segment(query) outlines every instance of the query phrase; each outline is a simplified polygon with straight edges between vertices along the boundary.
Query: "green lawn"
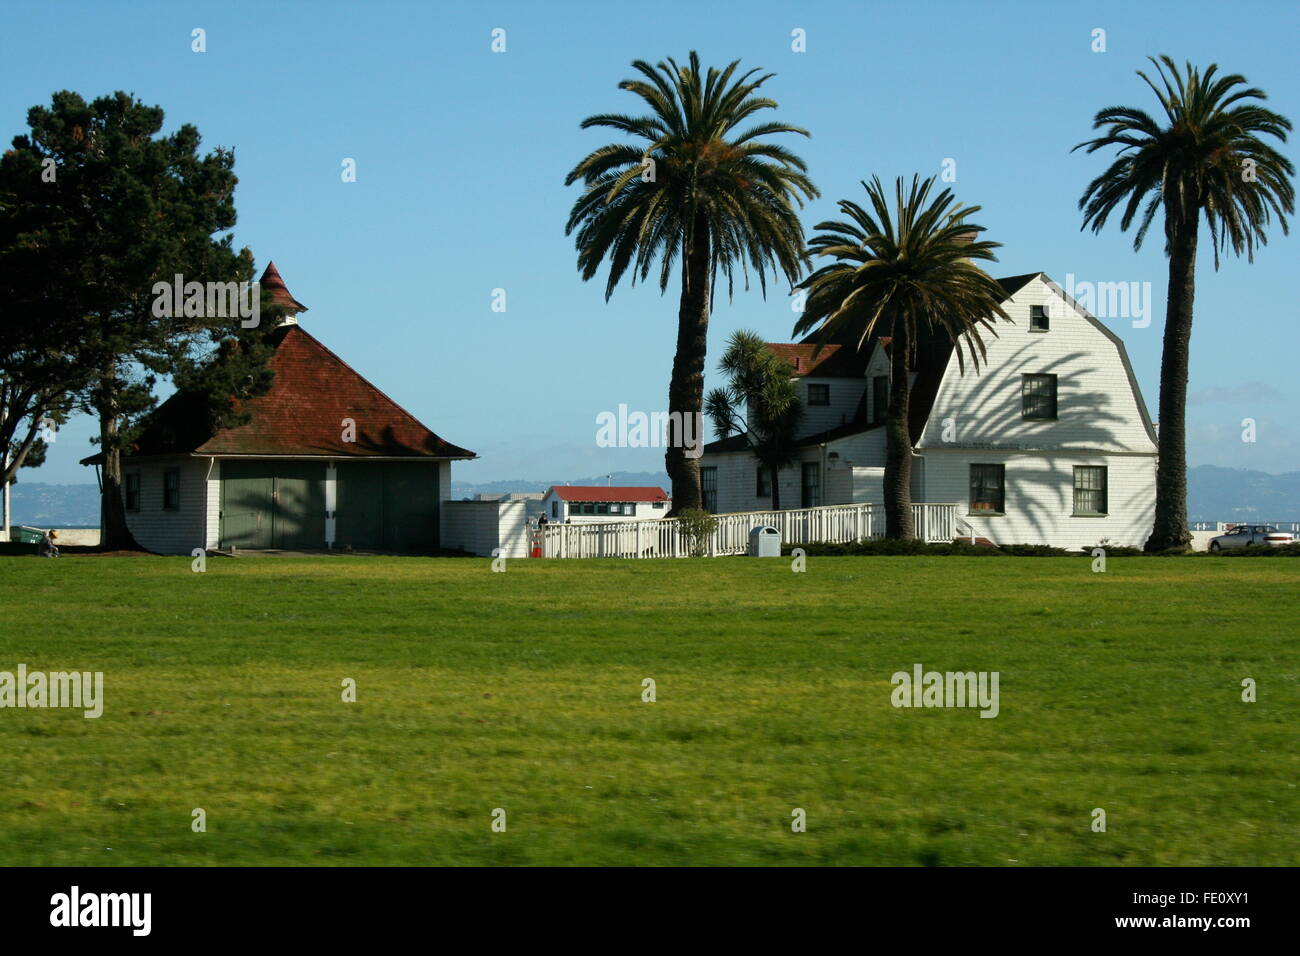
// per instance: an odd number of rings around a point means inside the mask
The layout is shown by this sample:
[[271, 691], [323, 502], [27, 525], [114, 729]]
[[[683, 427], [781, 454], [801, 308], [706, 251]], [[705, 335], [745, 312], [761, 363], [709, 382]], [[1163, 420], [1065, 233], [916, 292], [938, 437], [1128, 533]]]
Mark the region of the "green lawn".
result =
[[[0, 558], [0, 671], [103, 670], [106, 704], [98, 721], [71, 710], [0, 709], [0, 864], [546, 864], [1293, 865], [1300, 854], [1300, 637], [1296, 601], [1300, 561], [1112, 558], [1106, 574], [1091, 573], [1089, 558], [809, 558], [806, 574], [791, 573], [789, 560], [511, 561], [507, 573], [491, 573], [489, 559], [208, 558], [206, 574], [192, 573], [189, 558]], [[973, 709], [894, 709], [890, 676], [917, 663], [934, 669], [1000, 672], [1000, 716], [982, 720]], [[1241, 680], [1258, 681], [1258, 703], [1241, 702]], [[807, 832], [791, 833], [792, 809], [806, 810]], [[1090, 830], [1095, 807], [1106, 809], [1107, 833]], [[192, 809], [206, 810], [207, 832], [191, 831]], [[357, 702], [341, 701], [343, 679], [356, 680]], [[642, 679], [654, 678], [658, 700], [642, 702]], [[507, 831], [492, 832], [493, 808], [505, 808]]]

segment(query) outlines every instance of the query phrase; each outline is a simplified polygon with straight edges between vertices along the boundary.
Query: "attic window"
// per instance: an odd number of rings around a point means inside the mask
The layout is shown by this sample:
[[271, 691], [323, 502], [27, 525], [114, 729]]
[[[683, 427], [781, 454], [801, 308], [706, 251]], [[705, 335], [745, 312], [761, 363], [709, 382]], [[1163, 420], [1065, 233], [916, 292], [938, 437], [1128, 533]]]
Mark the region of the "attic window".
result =
[[1049, 318], [1046, 306], [1038, 305], [1031, 306], [1030, 323], [1030, 331], [1039, 332], [1045, 332], [1049, 331]]

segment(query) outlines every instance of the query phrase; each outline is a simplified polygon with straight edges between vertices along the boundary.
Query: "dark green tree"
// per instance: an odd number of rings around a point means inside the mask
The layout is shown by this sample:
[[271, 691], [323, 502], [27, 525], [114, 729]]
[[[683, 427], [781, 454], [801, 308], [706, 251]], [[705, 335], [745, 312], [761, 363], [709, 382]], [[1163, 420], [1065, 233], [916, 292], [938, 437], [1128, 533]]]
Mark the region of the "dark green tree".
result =
[[[752, 269], [765, 295], [768, 271], [795, 283], [804, 269], [803, 229], [796, 211], [805, 199], [818, 196], [800, 157], [768, 139], [776, 133], [808, 134], [803, 129], [773, 120], [737, 130], [741, 123], [778, 104], [758, 92], [771, 75], [752, 70], [736, 77], [739, 61], [702, 71], [698, 54], [692, 51], [685, 67], [670, 58], [654, 66], [638, 59], [631, 65], [642, 77], [623, 81], [619, 87], [638, 96], [649, 111], [644, 115], [602, 114], [587, 117], [580, 126], [612, 128], [639, 141], [605, 145], [588, 154], [567, 176], [566, 185], [581, 181], [585, 187], [566, 224], [566, 235], [577, 229], [578, 268], [584, 281], [595, 276], [604, 260], [609, 262], [606, 300], [629, 269], [633, 282], [646, 280], [657, 261], [660, 290], [666, 293], [675, 263], [681, 262], [677, 339], [668, 398], [671, 421], [695, 421], [702, 416], [708, 321], [718, 273], [725, 275], [730, 295], [736, 270], [747, 284]], [[673, 510], [701, 507], [698, 460], [688, 456], [679, 428], [672, 426], [664, 464], [672, 482]]]
[[871, 212], [846, 199], [837, 204], [848, 220], [822, 222], [808, 247], [817, 255], [835, 259], [799, 284], [807, 293], [805, 310], [795, 326], [796, 335], [818, 330], [821, 343], [833, 341], [860, 349], [875, 335], [889, 335], [890, 400], [885, 422], [887, 446], [884, 486], [887, 537], [908, 538], [915, 536], [911, 504], [912, 443], [909, 428], [911, 386], [908, 372], [913, 368], [918, 340], [924, 335], [945, 335], [953, 342], [960, 366], [964, 372], [963, 344], [977, 368], [985, 353], [980, 331], [993, 332], [993, 317], [1005, 318], [1002, 287], [975, 262], [996, 260], [993, 250], [1001, 244], [977, 238], [986, 229], [967, 220], [982, 207], [958, 205], [950, 188], [930, 199], [935, 177], [922, 181], [915, 175], [907, 192], [902, 177], [896, 180], [893, 212], [879, 177], [863, 185], [870, 201]]
[[743, 436], [750, 451], [770, 476], [773, 510], [781, 510], [779, 472], [795, 460], [797, 429], [803, 410], [793, 378], [793, 367], [770, 350], [760, 335], [753, 331], [739, 330], [732, 334], [719, 364], [719, 371], [727, 377], [727, 386], [710, 390], [704, 406], [720, 439], [735, 434]]
[[1078, 203], [1084, 214], [1083, 227], [1099, 233], [1113, 212], [1122, 209], [1120, 227], [1125, 231], [1137, 220], [1134, 248], [1139, 249], [1157, 212], [1163, 210], [1168, 289], [1161, 369], [1155, 520], [1147, 551], [1188, 548], [1185, 412], [1195, 287], [1195, 264], [1201, 218], [1209, 229], [1216, 271], [1225, 250], [1253, 261], [1255, 246], [1267, 244], [1267, 229], [1275, 214], [1284, 235], [1288, 230], [1286, 215], [1294, 212], [1293, 165], [1263, 139], [1270, 136], [1283, 143], [1292, 127], [1290, 120], [1259, 105], [1267, 96], [1237, 73], [1219, 76], [1217, 64], [1200, 71], [1189, 62], [1182, 73], [1169, 56], [1152, 59], [1159, 84], [1142, 71], [1137, 73], [1153, 91], [1164, 115], [1159, 121], [1139, 108], [1111, 105], [1094, 116], [1093, 129], [1105, 132], [1074, 147], [1090, 153], [1112, 146], [1119, 148], [1116, 160], [1088, 185]]
[[[121, 92], [88, 103], [76, 93], [65, 91], [54, 94], [50, 108], [34, 107], [28, 113], [29, 134], [16, 137], [0, 164], [0, 184], [23, 207], [24, 241], [38, 252], [39, 263], [29, 280], [45, 298], [45, 313], [59, 333], [58, 350], [71, 359], [69, 384], [82, 408], [97, 416], [102, 456], [102, 547], [110, 549], [137, 547], [126, 525], [121, 488], [121, 457], [141, 419], [154, 405], [153, 389], [160, 376], [200, 377], [197, 368], [223, 368], [205, 361], [214, 342], [231, 337], [253, 342], [256, 330], [242, 330], [240, 318], [202, 310], [180, 315], [158, 315], [154, 285], [181, 275], [187, 283], [252, 281], [252, 256], [246, 249], [236, 253], [229, 231], [235, 224], [233, 152], [222, 147], [201, 155], [199, 131], [190, 124], [163, 136], [164, 111]], [[225, 348], [221, 361], [254, 362], [261, 355], [256, 348]]]

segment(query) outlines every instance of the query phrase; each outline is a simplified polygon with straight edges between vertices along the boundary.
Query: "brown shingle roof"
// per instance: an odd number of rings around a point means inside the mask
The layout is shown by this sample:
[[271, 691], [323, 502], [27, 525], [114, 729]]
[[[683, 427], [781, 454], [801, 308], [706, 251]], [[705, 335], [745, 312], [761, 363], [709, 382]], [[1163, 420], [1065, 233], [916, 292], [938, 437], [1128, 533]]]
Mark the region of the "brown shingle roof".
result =
[[[210, 432], [196, 396], [177, 392], [150, 416], [149, 421], [128, 457], [190, 454], [224, 456], [313, 456], [346, 458], [393, 457], [468, 459], [475, 453], [442, 440], [298, 325], [287, 325], [273, 332], [276, 351], [269, 364], [275, 375], [269, 392], [247, 401], [244, 408], [253, 417], [246, 424]], [[344, 418], [355, 422], [355, 441], [344, 442]], [[100, 455], [85, 459], [84, 464], [99, 463]]]
[[307, 307], [294, 298], [289, 291], [272, 260], [267, 266], [260, 280], [260, 288], [265, 291], [270, 291], [272, 299], [274, 305], [283, 307], [292, 314], [308, 311]]

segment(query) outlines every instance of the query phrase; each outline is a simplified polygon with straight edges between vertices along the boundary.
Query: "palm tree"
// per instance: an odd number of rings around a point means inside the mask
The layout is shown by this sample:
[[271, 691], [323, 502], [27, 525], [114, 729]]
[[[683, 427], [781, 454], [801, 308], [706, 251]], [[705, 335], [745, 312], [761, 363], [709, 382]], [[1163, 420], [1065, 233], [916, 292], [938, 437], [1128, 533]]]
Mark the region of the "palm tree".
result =
[[738, 269], [747, 288], [752, 269], [765, 296], [768, 270], [794, 284], [805, 266], [804, 233], [795, 207], [818, 195], [801, 158], [766, 138], [783, 132], [808, 136], [806, 130], [773, 120], [736, 131], [749, 117], [778, 104], [756, 92], [773, 75], [751, 70], [735, 78], [739, 60], [702, 74], [698, 53], [692, 52], [684, 68], [670, 58], [654, 67], [639, 59], [631, 65], [643, 78], [624, 80], [619, 87], [638, 95], [650, 111], [646, 115], [600, 114], [586, 118], [581, 128], [608, 127], [637, 138], [642, 142], [609, 144], [592, 151], [567, 175], [566, 186], [582, 179], [585, 189], [570, 213], [565, 234], [577, 229], [578, 267], [584, 281], [593, 278], [603, 261], [609, 261], [606, 301], [630, 267], [632, 283], [646, 280], [657, 259], [660, 290], [666, 292], [675, 262], [682, 262], [676, 349], [668, 396], [671, 426], [664, 464], [672, 482], [673, 512], [702, 506], [698, 461], [686, 455], [681, 425], [702, 419], [703, 380], [712, 294], [719, 272], [726, 276], [729, 295]]
[[997, 260], [993, 252], [1000, 244], [977, 238], [984, 228], [966, 220], [982, 207], [958, 205], [950, 188], [929, 199], [935, 177], [922, 181], [915, 175], [906, 194], [902, 177], [896, 179], [893, 215], [879, 177], [864, 183], [873, 213], [846, 199], [837, 204], [849, 221], [820, 222], [809, 250], [837, 260], [819, 269], [797, 286], [807, 292], [805, 310], [795, 326], [796, 335], [819, 329], [819, 343], [835, 341], [860, 349], [874, 336], [887, 336], [891, 366], [889, 406], [885, 422], [887, 449], [884, 485], [887, 537], [910, 538], [914, 536], [910, 492], [912, 445], [909, 429], [910, 386], [908, 372], [913, 367], [918, 339], [944, 334], [953, 342], [960, 367], [964, 373], [963, 343], [976, 369], [986, 353], [980, 330], [993, 332], [992, 317], [1008, 318], [1001, 307], [1004, 291], [974, 260]]
[[1138, 74], [1154, 92], [1165, 115], [1163, 125], [1139, 108], [1111, 106], [1096, 113], [1092, 129], [1105, 132], [1074, 147], [1091, 153], [1108, 146], [1119, 146], [1118, 158], [1086, 188], [1078, 204], [1084, 212], [1084, 227], [1099, 233], [1111, 213], [1123, 206], [1121, 230], [1139, 220], [1133, 247], [1139, 249], [1158, 209], [1164, 209], [1165, 252], [1170, 263], [1159, 404], [1159, 446], [1154, 527], [1145, 547], [1150, 551], [1187, 547], [1185, 411], [1199, 225], [1202, 213], [1210, 231], [1216, 271], [1224, 250], [1253, 259], [1255, 246], [1267, 244], [1266, 229], [1275, 213], [1284, 234], [1288, 231], [1285, 215], [1294, 211], [1294, 190], [1287, 177], [1295, 174], [1291, 163], [1260, 138], [1271, 135], [1284, 143], [1291, 124], [1285, 117], [1256, 105], [1267, 97], [1237, 73], [1219, 77], [1217, 64], [1200, 71], [1187, 62], [1184, 76], [1167, 55], [1153, 60], [1160, 86], [1141, 70]]
[[726, 388], [714, 388], [706, 397], [705, 407], [721, 439], [734, 433], [744, 436], [747, 446], [770, 476], [773, 510], [780, 510], [779, 470], [795, 461], [797, 425], [804, 412], [793, 379], [795, 369], [770, 350], [761, 336], [752, 331], [738, 330], [729, 338], [728, 347], [719, 363], [719, 370], [729, 379]]

